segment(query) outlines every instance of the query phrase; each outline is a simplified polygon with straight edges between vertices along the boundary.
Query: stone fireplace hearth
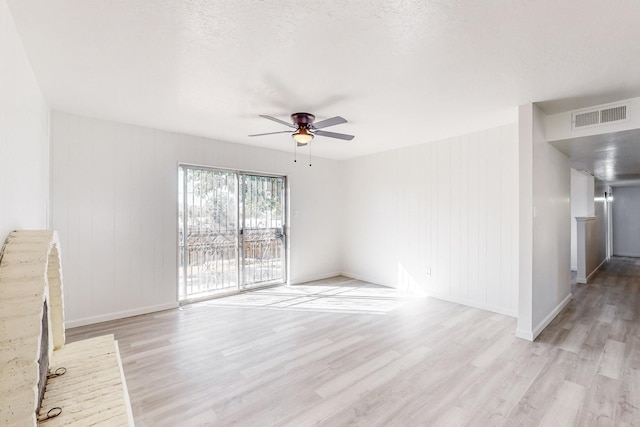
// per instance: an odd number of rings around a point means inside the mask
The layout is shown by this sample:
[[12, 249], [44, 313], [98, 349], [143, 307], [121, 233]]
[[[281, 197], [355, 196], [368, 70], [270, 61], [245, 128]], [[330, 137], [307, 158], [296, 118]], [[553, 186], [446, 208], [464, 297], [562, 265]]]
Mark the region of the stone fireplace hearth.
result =
[[[56, 231], [15, 231], [10, 234], [0, 252], [0, 403], [0, 426], [36, 426], [41, 424], [48, 426], [84, 425], [133, 426], [133, 420], [117, 345], [112, 335], [77, 342], [65, 345], [63, 294], [59, 240]], [[52, 378], [50, 372], [64, 367], [65, 375]], [[46, 417], [56, 415], [55, 421]]]
[[[0, 399], [3, 403], [3, 416], [0, 421], [10, 425], [8, 417], [17, 425], [36, 425], [36, 411], [39, 405], [39, 393], [41, 348], [46, 347], [42, 358], [45, 363], [49, 360], [54, 349], [61, 349], [65, 341], [59, 249], [59, 241], [56, 233], [52, 231], [18, 231], [10, 234], [0, 256], [0, 376]], [[46, 379], [47, 366], [42, 368]], [[46, 323], [47, 331], [41, 330]]]

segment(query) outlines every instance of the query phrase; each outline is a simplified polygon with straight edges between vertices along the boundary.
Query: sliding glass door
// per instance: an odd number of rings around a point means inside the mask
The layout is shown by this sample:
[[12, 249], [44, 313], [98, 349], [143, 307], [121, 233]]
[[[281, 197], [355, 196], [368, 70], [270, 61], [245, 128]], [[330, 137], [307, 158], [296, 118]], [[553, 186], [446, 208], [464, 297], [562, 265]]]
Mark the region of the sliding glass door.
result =
[[244, 174], [240, 176], [241, 188], [241, 205], [242, 283], [243, 288], [250, 288], [284, 281], [285, 261], [284, 209], [285, 191], [285, 177], [276, 177]]
[[285, 256], [285, 178], [281, 176], [268, 176], [216, 169], [181, 165], [179, 169], [179, 212], [178, 216], [179, 238], [179, 298], [183, 301], [286, 282]]

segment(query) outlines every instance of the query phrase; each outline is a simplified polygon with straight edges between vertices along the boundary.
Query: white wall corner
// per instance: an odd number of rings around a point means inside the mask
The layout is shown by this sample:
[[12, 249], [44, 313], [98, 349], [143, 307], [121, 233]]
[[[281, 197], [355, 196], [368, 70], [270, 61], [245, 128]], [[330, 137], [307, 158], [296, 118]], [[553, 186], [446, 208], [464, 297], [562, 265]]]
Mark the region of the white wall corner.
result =
[[518, 306], [518, 328], [515, 335], [525, 339], [533, 340], [532, 327], [532, 314], [533, 258], [533, 104], [526, 104], [519, 107], [519, 142], [518, 146], [519, 156], [519, 231], [518, 235], [519, 243], [519, 258], [518, 263], [519, 267]]

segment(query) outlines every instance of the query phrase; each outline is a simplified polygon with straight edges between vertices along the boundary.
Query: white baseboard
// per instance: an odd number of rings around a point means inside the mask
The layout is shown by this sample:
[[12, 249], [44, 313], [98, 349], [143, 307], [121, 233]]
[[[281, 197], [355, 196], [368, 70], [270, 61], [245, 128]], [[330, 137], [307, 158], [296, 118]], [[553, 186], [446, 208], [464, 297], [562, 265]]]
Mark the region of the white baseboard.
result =
[[93, 324], [113, 320], [161, 311], [176, 308], [179, 306], [178, 302], [169, 303], [152, 306], [143, 307], [134, 309], [94, 316], [70, 320], [65, 320], [65, 328], [71, 328]]
[[288, 282], [289, 285], [295, 285], [313, 281], [322, 280], [342, 275], [342, 273], [338, 272], [334, 272], [330, 273], [327, 273], [314, 276], [305, 277], [300, 279], [301, 278]]
[[[420, 289], [420, 294], [442, 300], [458, 304], [493, 312], [513, 317], [517, 317], [517, 309], [509, 309], [502, 307], [492, 305], [473, 300], [446, 294], [442, 294], [434, 293]], [[389, 287], [393, 288], [393, 287], [377, 282], [361, 276], [345, 272], [342, 272], [343, 276], [372, 283], [377, 285]]]
[[476, 308], [512, 317], [517, 317], [517, 309], [510, 309], [480, 302], [460, 297], [443, 294], [441, 294], [426, 292], [427, 296], [442, 300]]
[[376, 285], [382, 286], [390, 288], [394, 288], [394, 287], [387, 284], [381, 283], [364, 276], [347, 272], [341, 272], [340, 275], [353, 279], [358, 280]]
[[588, 281], [607, 261], [606, 257], [586, 278], [586, 282], [584, 283], [588, 282]]
[[[535, 339], [553, 320], [564, 308], [568, 305], [572, 298], [572, 293], [570, 293], [535, 327], [531, 333], [532, 338], [531, 341], [535, 340]], [[516, 332], [517, 337], [519, 332]], [[521, 331], [525, 333], [527, 331]]]
[[515, 335], [517, 336], [516, 337], [530, 341], [533, 341], [534, 339], [532, 331], [523, 330], [521, 329], [517, 329]]
[[607, 261], [606, 257], [587, 277], [580, 276], [576, 277], [576, 282], [579, 283], [583, 284], [587, 284], [589, 279], [600, 269], [602, 265], [604, 265]]

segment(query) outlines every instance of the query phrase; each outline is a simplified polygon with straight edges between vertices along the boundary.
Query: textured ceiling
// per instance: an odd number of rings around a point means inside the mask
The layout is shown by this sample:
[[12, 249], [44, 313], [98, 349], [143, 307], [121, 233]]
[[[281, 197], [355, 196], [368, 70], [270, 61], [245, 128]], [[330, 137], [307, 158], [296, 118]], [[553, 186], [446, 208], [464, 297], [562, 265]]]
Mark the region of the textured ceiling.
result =
[[566, 106], [579, 107], [583, 99], [623, 99], [640, 95], [640, 0], [562, 0], [394, 0], [305, 2], [280, 0], [267, 1], [163, 0], [9, 0], [9, 4], [44, 95], [53, 109], [269, 148], [293, 150], [292, 138], [285, 134], [249, 139], [248, 134], [284, 130], [280, 125], [257, 117], [261, 113], [287, 119], [291, 112], [309, 111], [321, 120], [339, 114], [351, 122], [327, 130], [357, 135], [351, 143], [319, 137], [312, 143], [314, 155], [343, 159], [460, 134], [516, 121], [518, 104], [542, 101], [546, 112], [556, 112]]
[[603, 135], [589, 136], [551, 142], [557, 149], [567, 155], [570, 159], [571, 168], [588, 172], [613, 186], [622, 185], [640, 185], [640, 129], [626, 131], [616, 132]]

